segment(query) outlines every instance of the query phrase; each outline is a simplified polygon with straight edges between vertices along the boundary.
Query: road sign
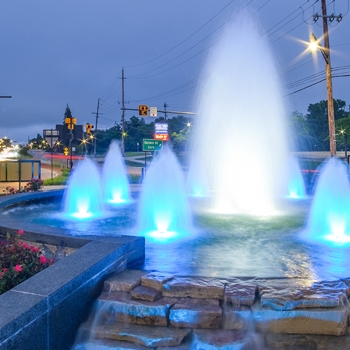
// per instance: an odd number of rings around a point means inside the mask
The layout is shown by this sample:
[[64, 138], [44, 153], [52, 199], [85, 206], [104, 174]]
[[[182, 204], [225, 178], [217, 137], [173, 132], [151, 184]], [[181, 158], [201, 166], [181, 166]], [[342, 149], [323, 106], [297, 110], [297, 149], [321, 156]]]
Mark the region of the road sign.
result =
[[149, 151], [158, 151], [162, 148], [162, 144], [163, 144], [162, 140], [147, 139], [143, 139], [142, 148], [144, 152]]
[[150, 107], [150, 116], [153, 117], [157, 117], [157, 107]]
[[148, 116], [148, 106], [146, 105], [139, 105], [138, 108], [138, 115], [141, 116]]

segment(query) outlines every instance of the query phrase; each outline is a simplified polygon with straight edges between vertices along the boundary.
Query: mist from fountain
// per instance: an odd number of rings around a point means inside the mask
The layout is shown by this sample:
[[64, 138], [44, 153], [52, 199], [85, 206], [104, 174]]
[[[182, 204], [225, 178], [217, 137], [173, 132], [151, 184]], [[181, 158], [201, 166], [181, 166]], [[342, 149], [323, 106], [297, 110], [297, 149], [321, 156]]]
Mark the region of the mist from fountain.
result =
[[337, 157], [332, 157], [323, 163], [320, 168], [320, 175], [316, 185], [315, 193], [313, 199], [306, 230], [307, 236], [317, 241], [329, 241], [337, 244], [350, 243], [350, 188], [348, 170], [346, 165]]
[[63, 214], [68, 217], [76, 219], [86, 219], [95, 218], [100, 216], [105, 212], [100, 184], [101, 182], [100, 173], [96, 164], [93, 160], [87, 158], [84, 160], [78, 162], [70, 177], [64, 194], [63, 205]]
[[239, 19], [235, 19], [220, 35], [208, 59], [203, 73], [204, 81], [198, 92], [197, 105], [198, 116], [194, 124], [193, 145], [189, 175], [189, 185], [196, 184], [196, 188], [192, 187], [189, 192], [192, 195], [210, 193], [211, 197], [211, 209], [216, 212], [225, 213], [239, 212], [257, 214], [268, 214], [275, 213], [278, 207], [278, 199], [286, 195], [286, 172], [288, 168], [289, 140], [285, 119], [286, 114], [282, 94], [282, 90], [274, 60], [267, 41], [261, 36], [262, 32], [254, 20], [245, 15]]
[[129, 186], [126, 169], [123, 158], [120, 148], [119, 144], [113, 140], [110, 145], [107, 154], [105, 158], [103, 167], [102, 172], [102, 185], [104, 197], [104, 200], [109, 203], [115, 204], [126, 203], [131, 201], [130, 191]]
[[169, 145], [165, 145], [160, 152], [154, 153], [154, 158], [146, 172], [140, 195], [138, 207], [138, 225], [140, 233], [148, 237], [152, 237], [157, 240], [183, 237], [189, 235], [192, 227], [192, 220], [191, 213], [185, 189], [185, 184], [183, 172], [177, 159]]

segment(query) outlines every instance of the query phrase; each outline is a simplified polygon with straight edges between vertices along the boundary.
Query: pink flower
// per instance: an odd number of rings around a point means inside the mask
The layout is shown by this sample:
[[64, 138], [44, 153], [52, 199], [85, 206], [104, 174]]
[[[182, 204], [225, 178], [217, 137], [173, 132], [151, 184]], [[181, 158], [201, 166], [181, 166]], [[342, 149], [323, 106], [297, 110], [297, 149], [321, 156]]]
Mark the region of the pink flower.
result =
[[8, 270], [8, 268], [3, 268], [3, 272], [7, 272]]
[[14, 268], [15, 271], [20, 272], [23, 270], [22, 266], [20, 265], [16, 265]]
[[16, 232], [20, 235], [24, 234], [24, 230], [19, 230]]
[[30, 247], [28, 244], [24, 243], [23, 244], [23, 248], [28, 249], [29, 251]]
[[45, 256], [41, 255], [40, 258], [40, 264], [44, 265], [45, 264], [49, 261], [48, 260]]
[[0, 280], [3, 276], [3, 275], [0, 271]]
[[39, 249], [33, 246], [32, 245], [31, 250], [33, 253], [38, 253], [39, 251]]

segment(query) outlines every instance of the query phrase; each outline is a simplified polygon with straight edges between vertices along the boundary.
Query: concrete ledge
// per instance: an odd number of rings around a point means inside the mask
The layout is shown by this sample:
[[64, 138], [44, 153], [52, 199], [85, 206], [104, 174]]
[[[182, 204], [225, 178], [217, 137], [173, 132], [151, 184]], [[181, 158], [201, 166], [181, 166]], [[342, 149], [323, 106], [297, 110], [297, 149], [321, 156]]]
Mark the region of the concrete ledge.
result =
[[[78, 327], [87, 317], [94, 301], [102, 291], [104, 280], [114, 274], [144, 261], [145, 253], [145, 241], [143, 237], [122, 236], [118, 237], [93, 237], [87, 236], [83, 239], [67, 236], [68, 232], [61, 229], [54, 229], [39, 225], [32, 225], [32, 227], [19, 227], [20, 222], [1, 222], [0, 235], [20, 229], [24, 229], [25, 233], [23, 239], [35, 242], [78, 248], [75, 252], [57, 262], [48, 268], [0, 296], [0, 350], [27, 349], [69, 349], [73, 343]], [[0, 198], [0, 208], [20, 202], [30, 200], [48, 198], [61, 195], [63, 191], [51, 191], [20, 194]]]

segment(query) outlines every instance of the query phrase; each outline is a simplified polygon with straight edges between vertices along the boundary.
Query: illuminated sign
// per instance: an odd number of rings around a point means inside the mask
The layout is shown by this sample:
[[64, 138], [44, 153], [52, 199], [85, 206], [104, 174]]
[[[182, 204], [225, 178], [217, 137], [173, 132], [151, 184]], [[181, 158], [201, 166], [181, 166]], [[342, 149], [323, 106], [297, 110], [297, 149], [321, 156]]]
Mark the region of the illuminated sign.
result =
[[154, 139], [157, 140], [167, 141], [168, 139], [168, 134], [154, 134]]

